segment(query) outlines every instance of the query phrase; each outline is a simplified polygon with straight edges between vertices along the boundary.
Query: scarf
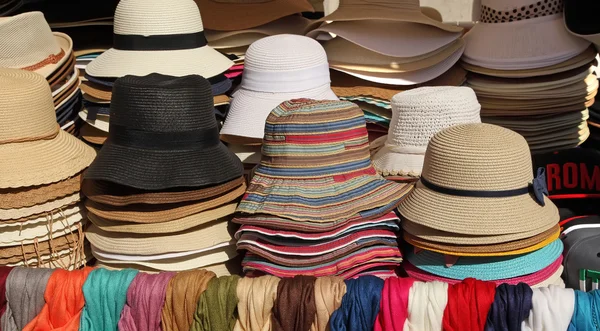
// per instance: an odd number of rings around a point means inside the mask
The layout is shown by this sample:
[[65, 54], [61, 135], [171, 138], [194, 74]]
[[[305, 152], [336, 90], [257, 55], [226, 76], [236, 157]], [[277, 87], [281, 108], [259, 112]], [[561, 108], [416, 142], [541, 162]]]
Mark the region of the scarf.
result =
[[575, 303], [572, 318], [568, 327], [568, 331], [600, 331], [600, 290], [596, 290], [591, 292], [587, 292], [575, 291]]
[[126, 302], [120, 319], [118, 323], [119, 331], [161, 331], [161, 313], [165, 300], [166, 289], [169, 282], [175, 275], [175, 273], [167, 272], [154, 274], [138, 273], [130, 285], [127, 294]]
[[573, 314], [575, 302], [575, 292], [571, 289], [565, 289], [558, 286], [550, 285], [552, 286], [533, 289], [532, 302], [532, 309], [530, 315], [522, 324], [522, 331], [542, 331], [567, 330]]
[[316, 279], [314, 286], [315, 288], [315, 298], [316, 312], [315, 321], [311, 326], [310, 331], [330, 331], [329, 323], [332, 313], [340, 307], [343, 297], [346, 292], [346, 285], [343, 278], [339, 277], [321, 277]]
[[316, 311], [315, 296], [315, 291], [314, 289], [316, 278], [312, 276], [295, 276], [295, 277], [281, 279], [278, 285], [277, 294], [272, 313], [272, 325], [273, 331], [308, 331], [315, 320]]
[[342, 300], [341, 306], [332, 314], [330, 323], [331, 331], [367, 331], [372, 330], [379, 311], [381, 295], [384, 285], [384, 281], [377, 277], [368, 275], [360, 277], [356, 279], [350, 279], [345, 281], [347, 290]]
[[494, 301], [488, 315], [485, 330], [488, 331], [521, 331], [522, 322], [528, 318], [532, 307], [532, 297], [533, 293], [530, 287], [524, 283], [520, 283], [516, 285], [502, 284], [496, 288]]
[[237, 319], [237, 306], [238, 302], [237, 293], [237, 285], [240, 278], [238, 275], [213, 278], [210, 280], [206, 289], [200, 296], [193, 322], [191, 326], [191, 331], [232, 331]]
[[237, 285], [238, 309], [238, 319], [233, 331], [272, 331], [271, 320], [272, 311], [277, 295], [277, 290], [280, 279], [271, 275], [254, 278], [241, 278]]
[[442, 321], [444, 313], [448, 300], [448, 284], [443, 282], [434, 281], [432, 282], [414, 282], [409, 292], [408, 315], [407, 319], [404, 325], [404, 331], [442, 331]]
[[495, 283], [476, 280], [471, 278], [467, 278], [462, 282], [449, 286], [448, 291], [448, 301], [443, 318], [443, 330], [448, 331], [483, 331], [486, 323], [488, 313], [493, 302], [496, 288]]
[[402, 331], [408, 314], [409, 292], [415, 280], [411, 278], [405, 278], [391, 277], [386, 279], [384, 285], [381, 296], [380, 304], [380, 308], [374, 327], [374, 331]]
[[39, 314], [30, 322], [25, 327], [22, 331], [48, 331], [52, 330], [61, 331], [79, 331], [81, 313], [85, 303], [84, 295], [82, 289], [88, 276], [94, 269], [86, 266], [85, 268], [73, 271], [68, 271], [61, 269], [56, 269], [50, 277], [44, 294], [45, 304]]
[[205, 290], [210, 280], [216, 276], [213, 272], [202, 270], [192, 270], [178, 273], [170, 281], [166, 290], [165, 303], [162, 310], [162, 331], [189, 331], [194, 318], [200, 296]]

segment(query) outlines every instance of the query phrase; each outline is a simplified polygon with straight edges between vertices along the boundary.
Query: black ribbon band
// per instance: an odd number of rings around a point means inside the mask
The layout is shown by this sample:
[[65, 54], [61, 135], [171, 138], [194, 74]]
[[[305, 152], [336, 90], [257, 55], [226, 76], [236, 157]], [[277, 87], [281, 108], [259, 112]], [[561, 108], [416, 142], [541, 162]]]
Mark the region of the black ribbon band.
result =
[[136, 130], [111, 123], [109, 130], [109, 139], [111, 143], [123, 146], [154, 150], [192, 150], [205, 149], [217, 146], [220, 142], [219, 137], [219, 131], [217, 127], [212, 128], [186, 131], [168, 132], [151, 132]]
[[208, 45], [203, 31], [194, 33], [186, 34], [160, 35], [145, 36], [139, 35], [124, 35], [114, 34], [113, 43], [113, 47], [118, 50], [141, 51], [154, 51], [177, 50], [198, 48]]

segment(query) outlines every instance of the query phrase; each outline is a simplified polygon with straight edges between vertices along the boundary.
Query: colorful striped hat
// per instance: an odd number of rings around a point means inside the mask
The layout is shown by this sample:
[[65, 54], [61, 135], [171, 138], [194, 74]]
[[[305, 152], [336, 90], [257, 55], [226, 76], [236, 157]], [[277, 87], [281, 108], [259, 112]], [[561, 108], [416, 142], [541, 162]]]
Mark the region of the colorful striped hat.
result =
[[383, 215], [392, 210], [409, 190], [410, 186], [388, 181], [377, 175], [370, 158], [368, 136], [363, 113], [355, 104], [344, 101], [318, 101], [307, 99], [297, 99], [283, 102], [271, 112], [266, 121], [262, 151], [263, 156], [249, 187], [237, 211], [249, 214], [270, 214], [295, 220], [320, 223], [342, 221], [359, 213], [386, 206], [388, 210], [383, 210], [375, 217]]

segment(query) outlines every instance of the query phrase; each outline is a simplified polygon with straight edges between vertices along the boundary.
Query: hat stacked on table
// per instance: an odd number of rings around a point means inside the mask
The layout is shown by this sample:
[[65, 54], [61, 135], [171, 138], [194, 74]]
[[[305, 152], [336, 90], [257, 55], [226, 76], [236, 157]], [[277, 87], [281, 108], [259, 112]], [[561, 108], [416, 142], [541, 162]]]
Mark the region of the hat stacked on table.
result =
[[471, 72], [467, 84], [474, 89], [482, 106], [482, 121], [503, 126], [519, 133], [526, 138], [533, 152], [550, 151], [578, 146], [586, 140], [590, 133], [586, 121], [589, 116], [587, 108], [593, 104], [598, 88], [598, 82], [593, 72], [595, 63], [596, 52], [589, 42], [568, 33], [563, 22], [563, 0], [534, 1], [530, 0], [483, 0], [481, 21], [473, 27], [465, 37], [467, 45], [463, 58], [465, 68]]
[[239, 249], [247, 250], [242, 266], [249, 275], [270, 274], [281, 277], [300, 275], [354, 277], [361, 274], [392, 275], [402, 259], [397, 240], [398, 220], [393, 210], [410, 189], [410, 185], [394, 183], [377, 175], [369, 156], [368, 137], [362, 111], [355, 105], [346, 101], [297, 99], [284, 102], [274, 109], [266, 120], [262, 159], [237, 210], [238, 214], [233, 221], [242, 225], [236, 235]]
[[93, 160], [96, 154], [93, 149], [60, 128], [57, 123], [50, 87], [42, 75], [30, 71], [0, 68], [0, 170], [0, 265], [20, 265], [42, 267], [78, 268], [86, 263], [83, 232], [86, 222], [85, 210], [80, 202], [80, 184], [81, 174]]
[[199, 75], [175, 77], [158, 74], [152, 74], [141, 77], [129, 75], [116, 80], [113, 89], [114, 96], [110, 108], [110, 129], [107, 141], [84, 176], [83, 192], [88, 198], [86, 205], [91, 224], [87, 231], [87, 236], [92, 246], [92, 254], [104, 265], [118, 268], [132, 265], [140, 269], [160, 271], [177, 271], [222, 265], [237, 256], [236, 248], [228, 218], [235, 210], [238, 200], [244, 193], [246, 186], [242, 177], [243, 168], [240, 160], [219, 141], [218, 124], [213, 115], [213, 101], [210, 83]]
[[532, 285], [560, 282], [562, 244], [559, 238], [559, 212], [548, 196], [544, 169], [536, 170], [534, 177], [530, 153], [526, 140], [515, 132], [498, 126], [487, 124], [462, 124], [445, 129], [434, 135], [428, 145], [421, 177], [414, 190], [407, 196], [398, 209], [401, 215], [405, 241], [412, 245], [407, 253], [405, 268], [409, 275], [420, 280], [438, 280], [454, 283], [469, 277], [501, 283], [514, 283], [523, 282]]
[[80, 88], [79, 72], [75, 65], [75, 58], [73, 54], [73, 43], [70, 37], [63, 33], [51, 31], [49, 26], [41, 12], [31, 12], [9, 17], [0, 17], [0, 40], [4, 41], [0, 44], [0, 67], [26, 70], [40, 74], [45, 77], [51, 88], [53, 101], [57, 120], [61, 128], [72, 134], [77, 136], [81, 125], [77, 115], [82, 107], [82, 98]]
[[[136, 75], [140, 76], [156, 73], [178, 77], [193, 74], [205, 76], [211, 84], [216, 106], [229, 104], [229, 98], [224, 95], [231, 87], [232, 82], [223, 75], [233, 64], [227, 57], [208, 46], [204, 34], [202, 20], [199, 10], [193, 0], [176, 0], [167, 2], [160, 0], [121, 0], [115, 10], [113, 48], [106, 51], [89, 63], [86, 68], [86, 80], [82, 85], [85, 101], [85, 108], [79, 115], [98, 131], [87, 127], [83, 137], [93, 143], [102, 142], [108, 131], [109, 106], [112, 96], [112, 89], [115, 79], [127, 75]], [[225, 116], [222, 111], [215, 110], [215, 115], [221, 119]]]

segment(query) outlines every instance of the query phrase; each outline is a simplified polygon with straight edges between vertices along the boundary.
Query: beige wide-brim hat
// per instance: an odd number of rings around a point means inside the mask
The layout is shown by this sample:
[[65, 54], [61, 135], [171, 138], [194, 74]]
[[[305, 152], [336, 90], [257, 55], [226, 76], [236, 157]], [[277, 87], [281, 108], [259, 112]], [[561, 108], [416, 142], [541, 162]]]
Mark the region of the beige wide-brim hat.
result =
[[79, 191], [82, 173], [76, 175], [62, 181], [55, 183], [44, 185], [13, 189], [4, 189], [0, 190], [0, 209], [14, 209], [34, 206], [71, 195]]
[[92, 144], [103, 145], [108, 137], [108, 133], [104, 131], [98, 129], [88, 123], [84, 123], [80, 131], [81, 137], [86, 141]]
[[34, 215], [52, 211], [59, 208], [64, 206], [68, 206], [80, 201], [81, 197], [79, 192], [67, 196], [33, 206], [21, 208], [13, 209], [0, 209], [0, 220], [14, 220], [28, 217]]

